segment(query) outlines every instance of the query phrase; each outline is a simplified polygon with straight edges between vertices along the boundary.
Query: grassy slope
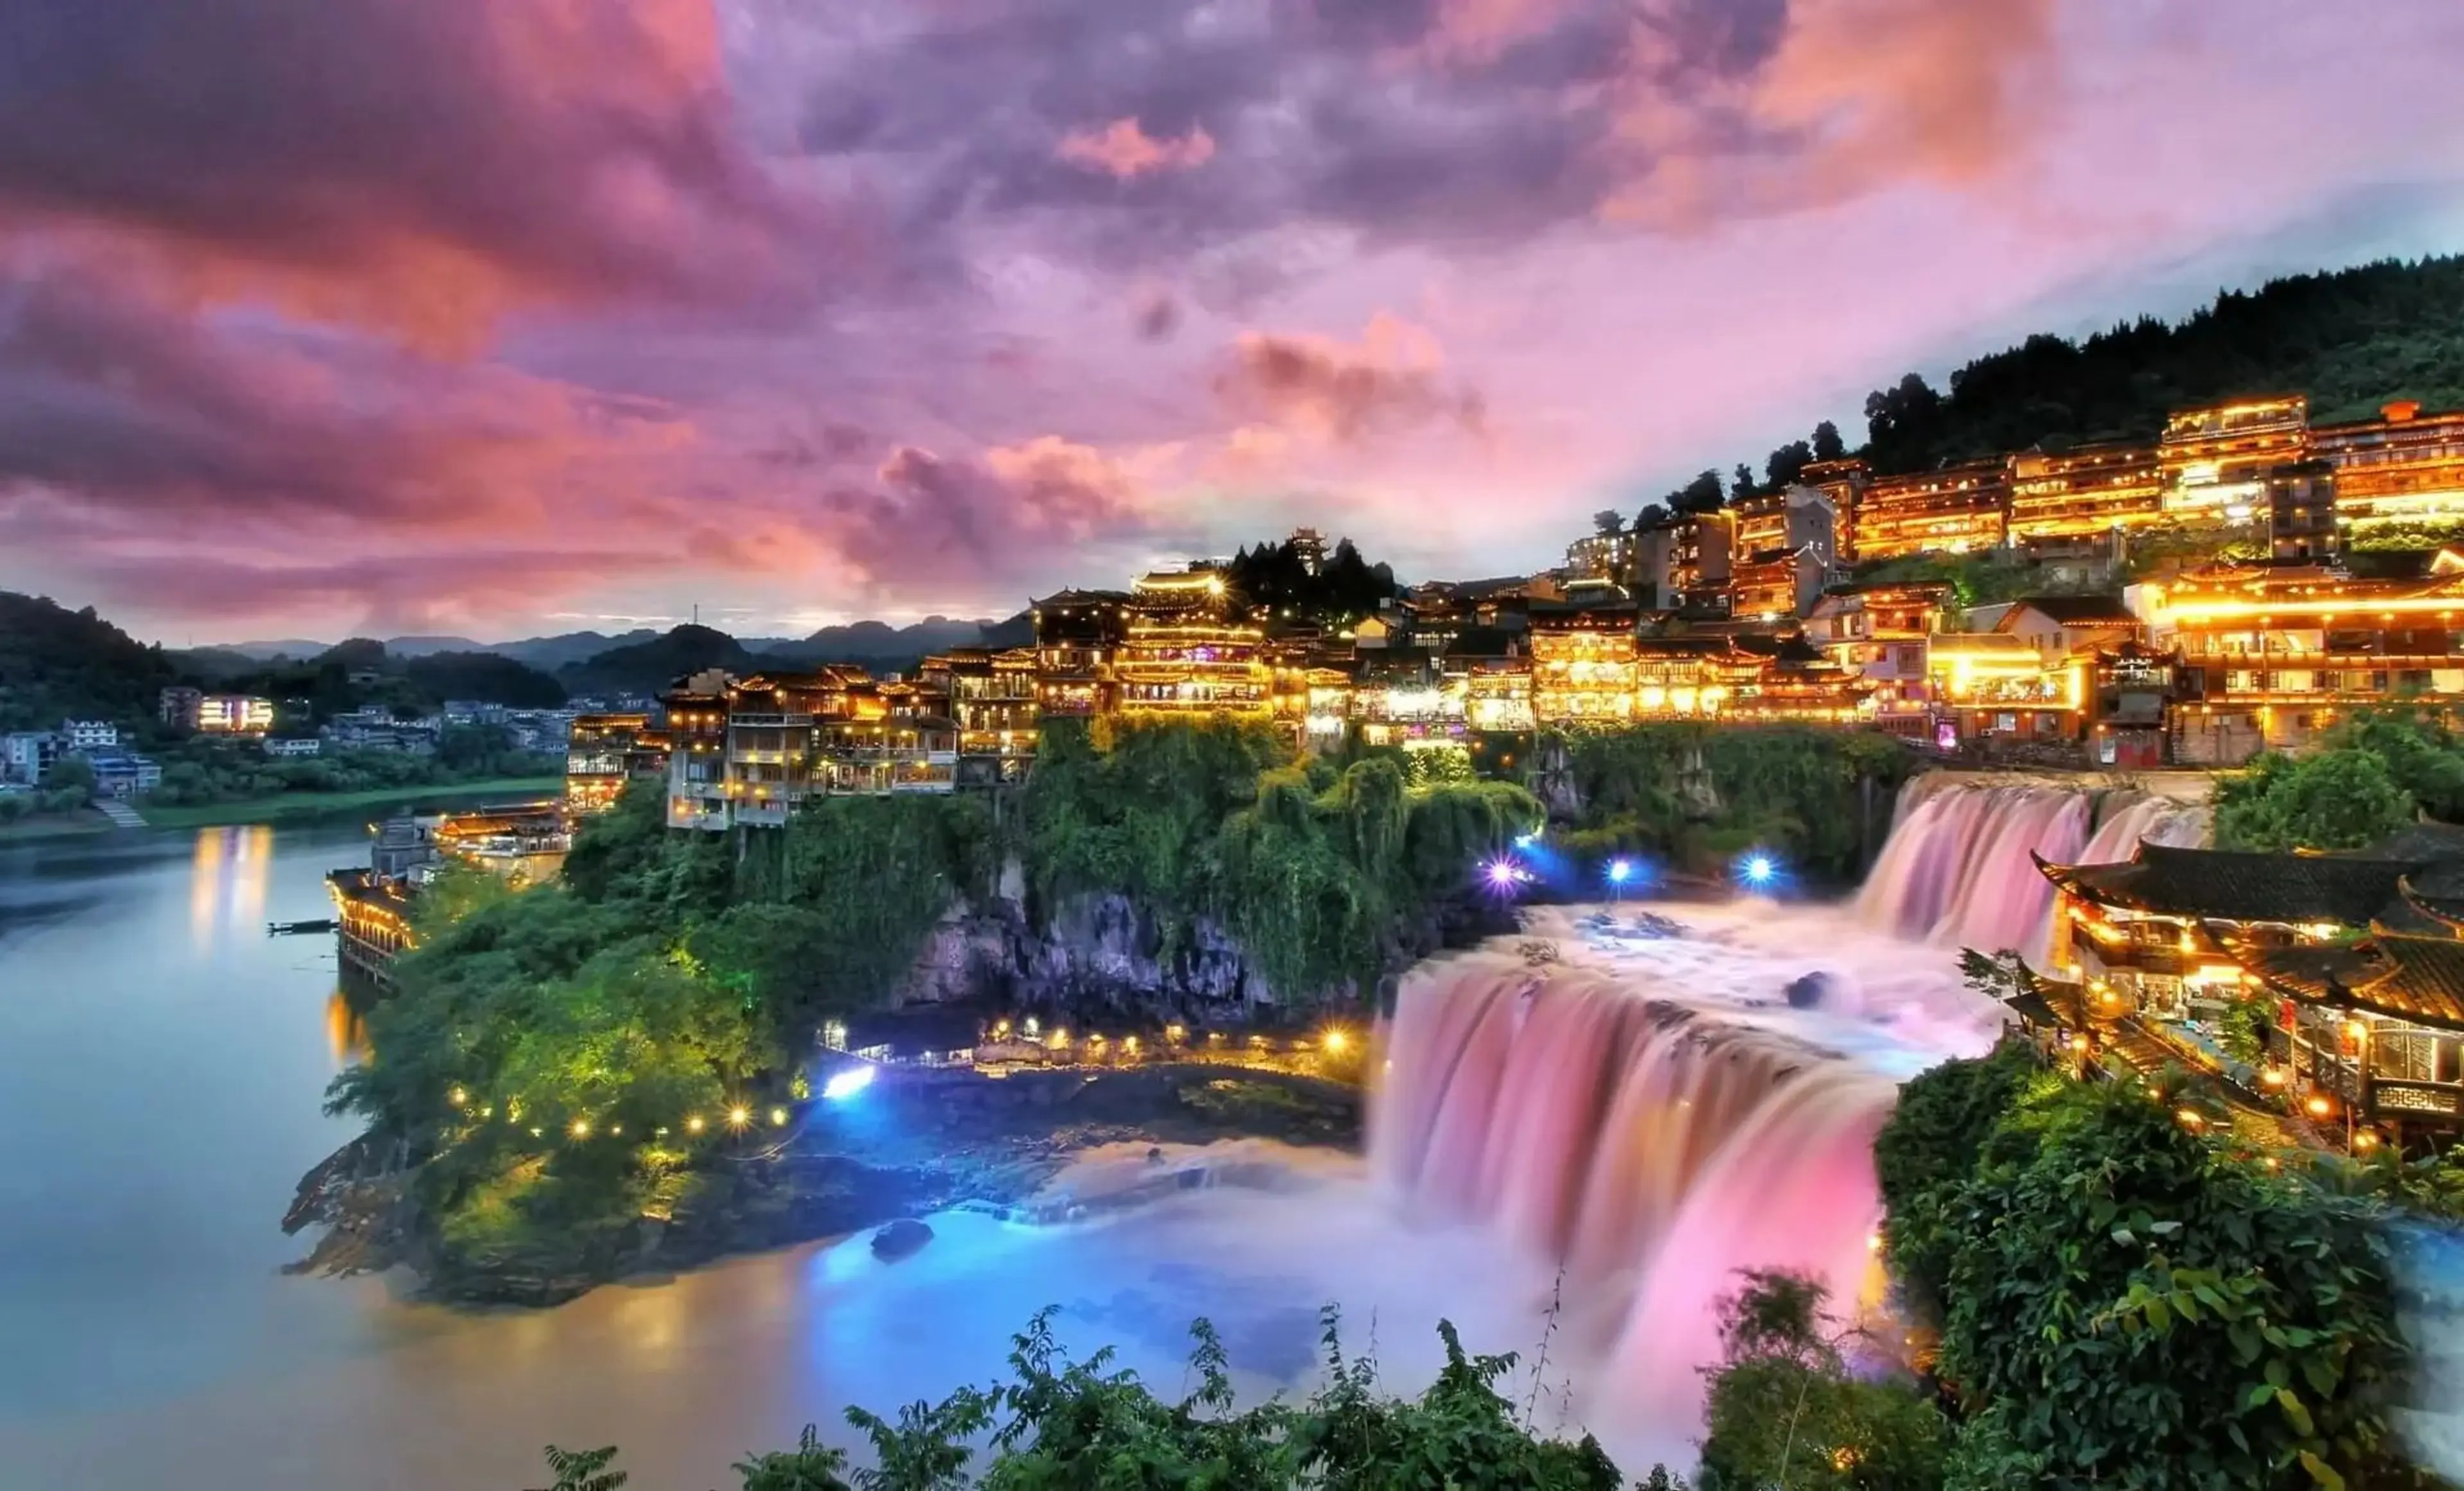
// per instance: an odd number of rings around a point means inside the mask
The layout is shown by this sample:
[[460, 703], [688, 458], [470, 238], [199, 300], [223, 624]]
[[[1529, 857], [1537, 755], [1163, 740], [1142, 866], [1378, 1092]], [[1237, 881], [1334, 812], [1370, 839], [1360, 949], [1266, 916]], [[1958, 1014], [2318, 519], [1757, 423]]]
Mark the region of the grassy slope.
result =
[[368, 807], [387, 807], [450, 799], [497, 799], [559, 795], [563, 787], [561, 776], [486, 779], [453, 784], [372, 789], [351, 792], [297, 792], [201, 805], [165, 806], [143, 805], [140, 814], [154, 827], [186, 827], [275, 822]]

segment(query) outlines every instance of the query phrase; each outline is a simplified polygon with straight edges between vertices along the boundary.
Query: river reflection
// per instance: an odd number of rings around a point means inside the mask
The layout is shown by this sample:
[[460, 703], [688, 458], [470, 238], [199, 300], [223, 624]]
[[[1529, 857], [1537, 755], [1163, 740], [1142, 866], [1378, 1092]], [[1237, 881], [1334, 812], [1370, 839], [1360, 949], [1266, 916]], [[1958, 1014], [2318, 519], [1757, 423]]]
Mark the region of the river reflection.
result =
[[210, 954], [219, 940], [262, 933], [275, 832], [270, 824], [204, 827], [195, 832], [189, 892], [192, 947], [201, 954]]

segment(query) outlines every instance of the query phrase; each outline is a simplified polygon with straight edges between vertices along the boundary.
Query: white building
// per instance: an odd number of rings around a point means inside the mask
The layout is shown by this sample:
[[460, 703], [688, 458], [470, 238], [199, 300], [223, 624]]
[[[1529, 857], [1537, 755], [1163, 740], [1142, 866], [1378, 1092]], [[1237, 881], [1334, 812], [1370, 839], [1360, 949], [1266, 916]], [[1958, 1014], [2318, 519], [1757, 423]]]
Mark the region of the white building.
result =
[[59, 754], [59, 737], [51, 732], [26, 732], [0, 735], [0, 778], [29, 785], [38, 783]]
[[72, 755], [117, 749], [120, 744], [120, 733], [117, 726], [107, 721], [71, 719], [64, 722], [58, 735], [64, 749]]

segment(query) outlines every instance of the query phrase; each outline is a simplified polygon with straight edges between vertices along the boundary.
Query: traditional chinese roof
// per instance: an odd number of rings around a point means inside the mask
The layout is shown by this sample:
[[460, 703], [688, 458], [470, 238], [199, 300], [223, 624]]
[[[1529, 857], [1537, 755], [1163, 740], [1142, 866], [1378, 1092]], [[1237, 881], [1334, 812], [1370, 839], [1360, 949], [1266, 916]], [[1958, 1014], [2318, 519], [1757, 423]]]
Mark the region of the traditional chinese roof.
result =
[[2026, 597], [2013, 603], [2005, 620], [2024, 609], [2034, 610], [2059, 625], [2070, 626], [2129, 627], [2138, 625], [2138, 620], [2122, 603], [2120, 598], [2107, 595]]
[[2292, 948], [2255, 953], [2245, 963], [2277, 992], [2300, 1001], [2356, 1009], [2418, 1023], [2464, 1030], [2464, 941], [2453, 936], [2409, 935], [2380, 922], [2367, 940], [2345, 948]]
[[2093, 904], [2167, 916], [2243, 922], [2368, 924], [2396, 897], [2404, 878], [2426, 867], [2422, 860], [2398, 861], [2312, 854], [2278, 854], [2180, 848], [2143, 842], [2130, 861], [2116, 864], [2059, 866], [2032, 854], [2041, 871], [2059, 888]]

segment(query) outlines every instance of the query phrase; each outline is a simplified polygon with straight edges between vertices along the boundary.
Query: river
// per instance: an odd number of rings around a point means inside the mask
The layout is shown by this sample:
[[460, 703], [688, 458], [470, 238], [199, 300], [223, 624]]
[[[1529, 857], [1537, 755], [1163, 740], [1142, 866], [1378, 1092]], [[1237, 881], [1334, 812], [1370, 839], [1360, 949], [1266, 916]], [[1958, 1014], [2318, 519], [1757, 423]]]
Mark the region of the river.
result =
[[1535, 1345], [1548, 1281], [1502, 1262], [1482, 1237], [1446, 1232], [1416, 1234], [1400, 1269], [1395, 1227], [1341, 1162], [1282, 1195], [1216, 1190], [1098, 1226], [1038, 1230], [974, 1217], [935, 1218], [940, 1236], [913, 1260], [883, 1265], [859, 1243], [751, 1257], [678, 1279], [605, 1288], [555, 1311], [470, 1314], [399, 1302], [384, 1281], [284, 1277], [278, 1270], [306, 1248], [276, 1226], [299, 1175], [350, 1134], [319, 1110], [320, 1093], [350, 1054], [328, 938], [267, 936], [265, 921], [326, 915], [322, 871], [363, 856], [364, 831], [359, 826], [256, 826], [57, 841], [0, 849], [0, 1482], [33, 1491], [180, 1485], [187, 1490], [511, 1491], [541, 1482], [539, 1446], [620, 1443], [644, 1491], [708, 1491], [747, 1450], [788, 1446], [807, 1420], [831, 1431], [848, 1402], [883, 1409], [997, 1375], [1009, 1334], [1045, 1304], [1063, 1305], [1064, 1338], [1084, 1347], [1113, 1341], [1165, 1391], [1177, 1391], [1188, 1319], [1212, 1314], [1254, 1386], [1308, 1379], [1322, 1301], [1346, 1301], [1361, 1346], [1373, 1329], [1400, 1381], [1435, 1371], [1437, 1314], [1452, 1313], [1476, 1348]]

